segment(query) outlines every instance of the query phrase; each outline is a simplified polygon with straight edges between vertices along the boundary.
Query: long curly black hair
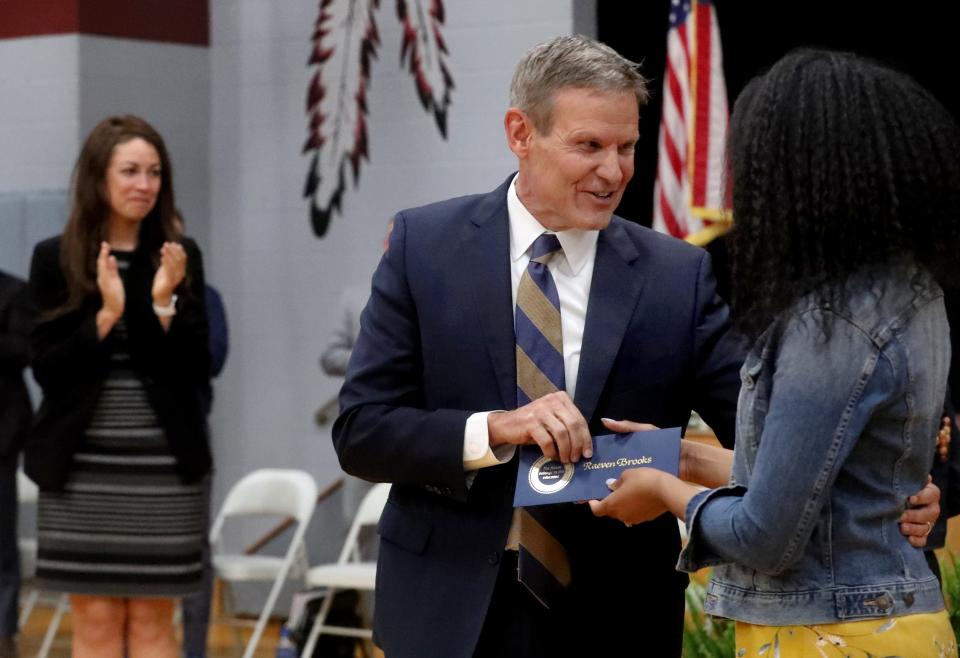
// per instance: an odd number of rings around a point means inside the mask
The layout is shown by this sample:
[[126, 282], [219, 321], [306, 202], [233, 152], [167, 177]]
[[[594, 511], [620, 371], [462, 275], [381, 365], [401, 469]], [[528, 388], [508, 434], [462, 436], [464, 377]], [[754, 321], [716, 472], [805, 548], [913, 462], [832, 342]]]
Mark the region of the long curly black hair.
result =
[[843, 283], [854, 271], [875, 269], [905, 254], [929, 269], [942, 285], [955, 284], [960, 276], [960, 134], [950, 114], [932, 95], [906, 75], [851, 54], [807, 50], [790, 53], [749, 84], [737, 100], [732, 117], [728, 149], [728, 174], [732, 176], [732, 199], [735, 227], [730, 236], [732, 259], [732, 302], [734, 322], [747, 338], [755, 338], [800, 296], [811, 294], [819, 301], [843, 302]]

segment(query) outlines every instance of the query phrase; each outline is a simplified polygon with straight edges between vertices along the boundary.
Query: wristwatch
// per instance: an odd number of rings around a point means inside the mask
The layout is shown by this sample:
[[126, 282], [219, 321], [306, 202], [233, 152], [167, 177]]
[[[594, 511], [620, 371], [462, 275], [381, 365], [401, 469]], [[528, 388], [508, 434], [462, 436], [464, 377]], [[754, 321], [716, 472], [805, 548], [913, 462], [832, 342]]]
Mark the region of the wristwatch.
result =
[[175, 293], [171, 297], [170, 302], [165, 306], [161, 306], [155, 303], [152, 304], [154, 313], [159, 317], [168, 317], [176, 315], [176, 304], [178, 297]]

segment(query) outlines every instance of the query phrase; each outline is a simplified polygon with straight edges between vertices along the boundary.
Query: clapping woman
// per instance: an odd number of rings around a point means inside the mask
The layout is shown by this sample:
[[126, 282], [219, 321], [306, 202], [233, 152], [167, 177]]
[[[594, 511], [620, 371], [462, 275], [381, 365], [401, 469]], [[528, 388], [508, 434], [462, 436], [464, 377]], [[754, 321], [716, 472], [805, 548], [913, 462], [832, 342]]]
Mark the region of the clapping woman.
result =
[[32, 369], [44, 395], [25, 453], [25, 470], [40, 486], [37, 575], [41, 587], [72, 593], [74, 658], [175, 657], [178, 652], [172, 629], [173, 599], [197, 590], [201, 577], [202, 491], [199, 482], [211, 468], [201, 394], [209, 370], [201, 256], [194, 242], [180, 236], [173, 225], [174, 197], [171, 165], [162, 137], [146, 121], [134, 116], [114, 116], [101, 121], [86, 138], [74, 170], [71, 212], [63, 235], [40, 242], [33, 253], [29, 289], [37, 321], [32, 337]]

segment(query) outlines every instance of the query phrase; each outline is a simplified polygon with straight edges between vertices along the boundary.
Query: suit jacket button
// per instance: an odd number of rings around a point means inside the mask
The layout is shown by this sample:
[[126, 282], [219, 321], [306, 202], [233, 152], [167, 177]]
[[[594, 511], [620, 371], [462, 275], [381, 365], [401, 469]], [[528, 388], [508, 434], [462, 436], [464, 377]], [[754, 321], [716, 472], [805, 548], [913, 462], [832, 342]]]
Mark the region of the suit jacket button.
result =
[[500, 551], [495, 551], [488, 555], [487, 560], [489, 565], [494, 566], [498, 564], [500, 560]]

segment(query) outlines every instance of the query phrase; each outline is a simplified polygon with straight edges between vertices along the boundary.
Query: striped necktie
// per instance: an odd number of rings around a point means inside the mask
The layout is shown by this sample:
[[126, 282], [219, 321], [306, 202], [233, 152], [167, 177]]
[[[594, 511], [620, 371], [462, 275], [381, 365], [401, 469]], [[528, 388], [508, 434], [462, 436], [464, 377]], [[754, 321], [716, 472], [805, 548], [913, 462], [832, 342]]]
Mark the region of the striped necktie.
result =
[[[519, 284], [515, 318], [518, 407], [550, 393], [566, 389], [565, 381], [559, 294], [547, 264], [562, 248], [555, 234], [541, 234], [533, 244], [531, 258]], [[549, 528], [558, 527], [557, 506], [546, 505], [520, 509], [519, 517], [518, 578], [545, 607], [550, 608], [570, 582], [571, 576], [568, 554]], [[523, 450], [539, 450], [538, 446], [526, 446]]]

